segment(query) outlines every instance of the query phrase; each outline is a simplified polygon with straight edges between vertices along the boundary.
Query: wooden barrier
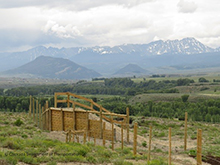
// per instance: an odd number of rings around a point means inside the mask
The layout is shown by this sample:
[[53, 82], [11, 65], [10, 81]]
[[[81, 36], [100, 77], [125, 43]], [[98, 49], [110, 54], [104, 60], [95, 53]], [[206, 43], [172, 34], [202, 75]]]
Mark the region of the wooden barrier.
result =
[[202, 130], [200, 129], [198, 129], [197, 134], [197, 165], [202, 165]]
[[184, 151], [186, 151], [187, 147], [187, 112], [185, 112], [185, 121], [184, 134]]
[[168, 165], [171, 165], [171, 148], [172, 150], [171, 145], [171, 127], [169, 127], [169, 152], [168, 161]]
[[134, 133], [133, 146], [133, 155], [136, 155], [137, 151], [137, 122], [135, 122], [134, 125]]
[[150, 126], [149, 135], [149, 142], [148, 151], [147, 164], [151, 163], [150, 162], [150, 159], [151, 147], [152, 131], [152, 126]]

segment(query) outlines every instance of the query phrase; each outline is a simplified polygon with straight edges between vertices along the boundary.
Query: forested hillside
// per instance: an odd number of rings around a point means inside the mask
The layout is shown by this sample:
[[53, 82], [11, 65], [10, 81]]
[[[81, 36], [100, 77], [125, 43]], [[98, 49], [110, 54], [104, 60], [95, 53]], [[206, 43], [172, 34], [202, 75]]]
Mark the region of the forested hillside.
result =
[[[163, 80], [159, 81], [153, 80], [146, 80], [144, 77], [141, 81], [137, 82], [130, 78], [113, 78], [109, 79], [93, 79], [93, 82], [82, 81], [72, 84], [48, 85], [43, 85], [28, 87], [23, 87], [8, 89], [7, 90], [1, 89], [0, 103], [1, 111], [9, 111], [13, 112], [18, 111], [28, 111], [29, 107], [29, 96], [31, 95], [37, 98], [40, 102], [43, 105], [48, 98], [49, 100], [49, 106], [53, 106], [54, 101], [53, 94], [56, 92], [70, 92], [82, 95], [85, 95], [97, 102], [107, 109], [114, 112], [121, 113], [125, 113], [126, 107], [129, 106], [131, 115], [140, 115], [167, 118], [177, 118], [181, 120], [184, 118], [184, 113], [187, 111], [189, 115], [189, 119], [193, 121], [204, 121], [216, 123], [216, 122], [220, 122], [220, 99], [217, 97], [208, 97], [195, 96], [189, 93], [181, 93], [180, 90], [185, 87], [191, 89], [195, 87], [198, 88], [199, 84], [192, 79], [186, 78], [181, 78], [174, 80]], [[205, 78], [199, 78], [198, 82], [203, 83], [208, 83]], [[151, 99], [142, 99], [143, 94], [148, 95]], [[205, 90], [208, 88], [201, 85], [200, 90]], [[156, 99], [153, 99], [152, 94], [153, 93], [157, 95]], [[215, 79], [214, 85], [218, 85]], [[171, 94], [172, 98], [168, 98]], [[163, 97], [167, 99], [161, 99]]]

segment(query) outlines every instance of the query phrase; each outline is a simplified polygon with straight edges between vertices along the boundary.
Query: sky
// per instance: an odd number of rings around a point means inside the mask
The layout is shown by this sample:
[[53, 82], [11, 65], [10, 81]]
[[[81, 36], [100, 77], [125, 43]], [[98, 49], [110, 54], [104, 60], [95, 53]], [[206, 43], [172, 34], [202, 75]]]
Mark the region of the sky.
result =
[[169, 40], [180, 39], [192, 36], [204, 44], [213, 48], [220, 47], [220, 0], [61, 0], [0, 0], [0, 52], [9, 52], [26, 50], [40, 45], [48, 47], [50, 46], [59, 48], [66, 47], [72, 47], [111, 46], [126, 44], [146, 44], [158, 40]]

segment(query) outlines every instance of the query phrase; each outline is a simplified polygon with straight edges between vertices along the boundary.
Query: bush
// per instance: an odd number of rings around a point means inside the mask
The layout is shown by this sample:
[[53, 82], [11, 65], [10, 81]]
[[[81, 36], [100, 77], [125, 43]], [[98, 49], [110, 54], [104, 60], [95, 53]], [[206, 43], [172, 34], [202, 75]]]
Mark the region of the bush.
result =
[[24, 124], [22, 120], [19, 119], [21, 118], [17, 119], [14, 123], [14, 125], [18, 126], [22, 126], [20, 125]]

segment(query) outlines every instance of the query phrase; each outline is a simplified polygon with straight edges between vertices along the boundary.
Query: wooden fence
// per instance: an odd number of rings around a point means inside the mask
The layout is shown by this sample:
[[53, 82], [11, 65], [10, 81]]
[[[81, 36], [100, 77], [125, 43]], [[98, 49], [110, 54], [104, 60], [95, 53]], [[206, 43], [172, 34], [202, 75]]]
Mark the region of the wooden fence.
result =
[[[123, 150], [124, 138], [123, 140], [124, 130], [127, 131], [126, 135], [127, 143], [129, 143], [129, 108], [126, 109], [126, 115], [112, 113], [90, 99], [67, 92], [65, 93], [55, 93], [54, 102], [54, 107], [48, 107], [48, 100], [44, 105], [38, 104], [38, 100], [34, 100], [30, 95], [29, 117], [33, 117], [33, 120], [38, 127], [44, 130], [53, 131], [65, 131], [66, 135], [66, 142], [75, 141], [79, 142], [79, 133], [83, 139], [83, 143], [85, 143], [88, 136], [88, 139], [93, 138], [94, 140], [94, 144], [96, 144], [96, 139], [102, 139], [103, 145], [104, 147], [107, 140], [111, 141], [112, 145], [112, 150], [114, 150], [114, 147], [116, 132], [114, 128], [117, 123], [121, 128], [121, 147]], [[202, 164], [202, 130], [198, 130], [197, 137], [197, 164], [200, 165]], [[136, 155], [137, 153], [138, 139], [137, 133], [138, 127], [137, 123], [134, 123], [134, 130], [132, 139], [133, 143], [133, 154]], [[169, 141], [168, 152], [168, 164], [171, 165], [172, 161], [172, 148], [171, 144], [172, 140], [171, 133], [171, 128], [169, 128], [169, 132], [168, 137]], [[149, 138], [147, 160], [148, 165], [151, 157], [152, 135], [152, 125], [149, 128]], [[188, 150], [187, 149], [187, 113], [185, 113], [184, 145], [184, 151]], [[59, 103], [66, 103], [68, 107], [62, 108], [58, 108]], [[59, 100], [57, 96], [64, 96], [65, 99]], [[107, 130], [106, 123], [110, 123], [110, 128], [109, 126]], [[121, 118], [121, 121], [116, 120], [113, 118]], [[84, 101], [85, 103], [79, 102]], [[89, 115], [94, 114], [96, 115]]]
[[[29, 115], [33, 114], [33, 119], [37, 126], [38, 126], [44, 130], [53, 131], [66, 131], [70, 130], [75, 131], [86, 131], [86, 136], [93, 137], [102, 139], [104, 136], [106, 140], [112, 140], [114, 133], [114, 129], [104, 128], [103, 130], [103, 124], [107, 122], [112, 125], [116, 124], [121, 126], [121, 128], [126, 129], [127, 133], [127, 141], [129, 144], [129, 109], [126, 110], [127, 114], [126, 115], [113, 113], [109, 111], [103, 107], [92, 100], [72, 93], [67, 92], [65, 93], [55, 93], [54, 98], [54, 107], [48, 107], [48, 100], [42, 108], [38, 103], [38, 100], [34, 100], [30, 95], [30, 106]], [[66, 103], [67, 107], [63, 108], [58, 108], [59, 103]], [[59, 96], [63, 96], [62, 99], [58, 99]], [[89, 115], [93, 113], [95, 115]]]

